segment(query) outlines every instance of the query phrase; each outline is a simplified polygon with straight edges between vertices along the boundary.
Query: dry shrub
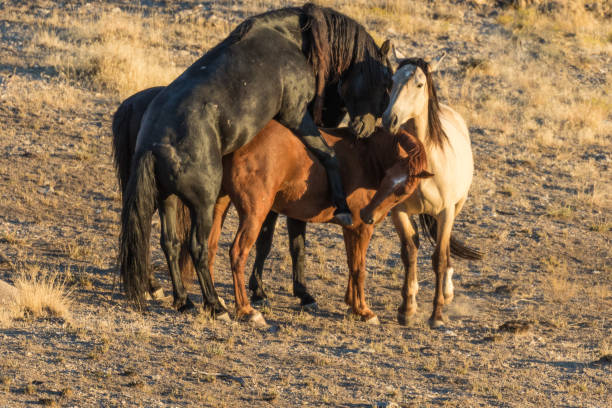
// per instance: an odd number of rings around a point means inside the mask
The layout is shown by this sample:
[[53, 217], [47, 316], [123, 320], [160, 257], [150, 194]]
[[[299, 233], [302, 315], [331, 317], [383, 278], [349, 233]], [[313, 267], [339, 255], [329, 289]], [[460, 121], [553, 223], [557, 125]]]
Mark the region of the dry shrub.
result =
[[[33, 36], [28, 48], [31, 53], [45, 54], [44, 63], [56, 70], [61, 79], [73, 86], [90, 88], [96, 90], [113, 92], [124, 98], [138, 91], [148, 87], [167, 84], [182, 72], [185, 67], [178, 67], [172, 48], [172, 42], [166, 40], [179, 41], [173, 33], [169, 33], [168, 22], [157, 16], [144, 17], [137, 13], [95, 11], [82, 16], [52, 16], [42, 22]], [[193, 33], [183, 27], [182, 34], [187, 36]]]
[[36, 317], [57, 317], [66, 320], [71, 320], [71, 309], [72, 299], [71, 292], [66, 286], [65, 282], [57, 272], [45, 274], [38, 267], [30, 267], [28, 271], [22, 274], [15, 282], [15, 286], [19, 291], [15, 306], [15, 315], [30, 315]]

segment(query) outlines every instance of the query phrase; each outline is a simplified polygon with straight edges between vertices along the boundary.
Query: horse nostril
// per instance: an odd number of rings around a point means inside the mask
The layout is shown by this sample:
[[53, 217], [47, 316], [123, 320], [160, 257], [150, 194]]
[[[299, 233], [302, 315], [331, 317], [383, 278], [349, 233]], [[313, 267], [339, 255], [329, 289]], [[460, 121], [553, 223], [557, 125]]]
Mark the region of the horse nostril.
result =
[[393, 128], [397, 127], [398, 123], [398, 116], [394, 114], [391, 119], [391, 124]]

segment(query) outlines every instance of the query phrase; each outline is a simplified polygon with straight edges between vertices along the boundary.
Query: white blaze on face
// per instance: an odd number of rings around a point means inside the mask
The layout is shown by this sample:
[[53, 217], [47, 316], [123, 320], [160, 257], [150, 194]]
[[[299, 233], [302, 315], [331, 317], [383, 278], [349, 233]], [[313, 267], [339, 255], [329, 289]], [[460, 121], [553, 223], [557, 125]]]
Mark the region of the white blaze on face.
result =
[[401, 103], [397, 103], [401, 95], [405, 89], [405, 85], [415, 72], [417, 67], [415, 65], [407, 64], [399, 69], [393, 76], [393, 85], [391, 93], [389, 105], [383, 115], [389, 116], [394, 112], [398, 117], [400, 124], [405, 122], [404, 117], [406, 114]]

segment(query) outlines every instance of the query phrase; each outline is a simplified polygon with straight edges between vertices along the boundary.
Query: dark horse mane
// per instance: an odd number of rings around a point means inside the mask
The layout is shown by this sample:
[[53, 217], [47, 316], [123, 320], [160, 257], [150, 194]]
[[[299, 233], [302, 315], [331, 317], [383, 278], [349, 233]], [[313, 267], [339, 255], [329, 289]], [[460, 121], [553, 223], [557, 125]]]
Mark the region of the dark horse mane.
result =
[[371, 36], [367, 32], [363, 26], [352, 19], [330, 8], [320, 7], [308, 2], [302, 9], [306, 20], [302, 26], [304, 31], [310, 33], [311, 41], [307, 45], [306, 54], [316, 73], [317, 90], [314, 108], [315, 118], [320, 117], [323, 105], [325, 81], [337, 81], [345, 71], [355, 64], [365, 78], [369, 78], [371, 82], [366, 86], [383, 86], [384, 80], [380, 68], [381, 52]]
[[428, 125], [427, 134], [429, 139], [438, 147], [442, 148], [444, 142], [448, 140], [447, 136], [442, 127], [440, 119], [440, 108], [436, 90], [430, 70], [430, 66], [428, 62], [421, 58], [408, 58], [400, 61], [398, 65], [398, 69], [406, 65], [413, 65], [419, 67], [424, 73], [426, 77], [428, 92]]
[[383, 86], [385, 79], [380, 69], [380, 63], [383, 57], [379, 48], [363, 26], [354, 20], [330, 8], [318, 6], [308, 2], [300, 8], [292, 7], [272, 11], [252, 17], [244, 21], [232, 31], [228, 37], [216, 47], [222, 48], [241, 40], [252, 29], [257, 26], [259, 21], [265, 22], [270, 15], [277, 16], [282, 13], [299, 15], [301, 29], [305, 36], [302, 51], [313, 67], [316, 79], [316, 92], [313, 115], [316, 123], [320, 123], [323, 108], [325, 83], [338, 81], [345, 71], [355, 65], [364, 78], [369, 78], [368, 87]]

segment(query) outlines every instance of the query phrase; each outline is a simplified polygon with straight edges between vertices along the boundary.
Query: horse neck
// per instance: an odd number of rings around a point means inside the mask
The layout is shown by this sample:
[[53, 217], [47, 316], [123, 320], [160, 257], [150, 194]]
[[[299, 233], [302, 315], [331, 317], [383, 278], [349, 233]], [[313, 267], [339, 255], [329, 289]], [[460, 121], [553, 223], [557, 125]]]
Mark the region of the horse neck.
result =
[[380, 183], [384, 177], [386, 171], [394, 165], [397, 161], [402, 159], [399, 146], [399, 136], [391, 134], [381, 128], [377, 128], [375, 134], [370, 137], [367, 144], [362, 151], [362, 165], [366, 166], [372, 170], [371, 173], [377, 184]]
[[429, 136], [429, 126], [428, 107], [428, 103], [426, 103], [424, 108], [413, 118], [410, 121], [414, 129], [414, 134], [424, 146], [428, 147], [434, 143]]

